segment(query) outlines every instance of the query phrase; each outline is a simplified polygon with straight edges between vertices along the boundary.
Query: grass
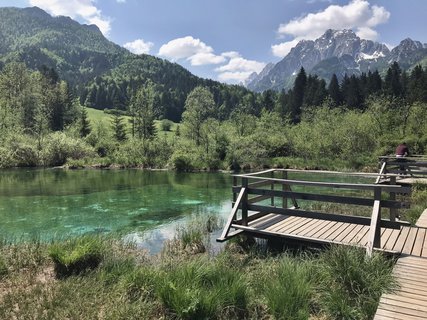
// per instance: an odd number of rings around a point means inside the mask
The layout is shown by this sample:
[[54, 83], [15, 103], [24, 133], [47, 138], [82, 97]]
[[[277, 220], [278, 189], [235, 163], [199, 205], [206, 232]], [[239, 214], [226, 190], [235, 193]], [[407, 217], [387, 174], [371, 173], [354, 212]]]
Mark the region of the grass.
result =
[[[105, 128], [111, 129], [112, 115], [104, 112], [105, 111], [91, 108], [86, 108], [88, 117], [92, 127], [97, 124], [99, 124]], [[175, 135], [175, 132], [178, 126], [178, 124], [171, 122], [170, 125], [170, 130], [164, 131], [162, 129], [162, 120], [155, 120], [155, 124], [157, 131], [157, 135], [161, 137], [165, 135], [168, 140], [172, 140]], [[127, 116], [123, 116], [124, 122], [126, 126], [128, 134], [129, 135], [131, 131], [131, 127], [130, 122], [131, 117]]]
[[79, 238], [67, 240], [61, 243], [54, 243], [49, 249], [49, 257], [53, 260], [55, 267], [55, 272], [57, 277], [60, 278], [83, 273], [88, 270], [93, 270], [101, 263], [106, 249], [101, 238], [85, 236]]
[[[344, 247], [334, 247], [319, 253], [274, 254], [256, 247], [235, 248], [250, 241], [235, 241], [214, 257], [207, 252], [200, 253], [182, 249], [200, 241], [199, 236], [189, 236], [179, 233], [174, 240], [175, 250], [165, 250], [158, 256], [147, 256], [132, 244], [126, 244], [111, 238], [86, 236], [78, 239], [57, 241], [51, 244], [35, 241], [20, 244], [4, 243], [0, 245], [0, 267], [8, 271], [0, 276], [0, 318], [5, 319], [25, 319], [29, 318], [52, 319], [300, 319], [316, 318], [327, 319], [370, 319], [375, 310], [379, 297], [383, 291], [392, 289], [394, 283], [391, 274], [393, 262], [376, 252], [372, 259], [367, 259], [363, 250]], [[57, 262], [69, 266], [78, 261], [84, 261], [89, 253], [102, 258], [97, 265], [91, 265], [91, 269], [81, 268], [86, 272], [72, 272], [66, 277], [56, 277], [55, 268]], [[200, 218], [181, 228], [185, 230], [198, 228], [206, 244], [206, 234], [214, 229], [216, 221]]]

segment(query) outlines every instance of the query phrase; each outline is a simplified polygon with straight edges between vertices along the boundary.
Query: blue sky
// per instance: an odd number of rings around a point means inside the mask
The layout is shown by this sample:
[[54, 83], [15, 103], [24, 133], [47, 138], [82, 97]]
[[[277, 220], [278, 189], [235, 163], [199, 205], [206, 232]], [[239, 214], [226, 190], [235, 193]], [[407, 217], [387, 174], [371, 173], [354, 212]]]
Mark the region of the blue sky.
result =
[[96, 24], [108, 39], [136, 53], [147, 53], [179, 63], [196, 75], [231, 83], [240, 83], [252, 72], [260, 72], [267, 62], [278, 62], [300, 39], [315, 39], [329, 28], [340, 29], [344, 28], [353, 29], [360, 37], [385, 43], [390, 46], [394, 46], [407, 37], [427, 43], [427, 37], [427, 0], [230, 0], [39, 0], [0, 0], [0, 6], [38, 6], [53, 15], [68, 15], [82, 23]]

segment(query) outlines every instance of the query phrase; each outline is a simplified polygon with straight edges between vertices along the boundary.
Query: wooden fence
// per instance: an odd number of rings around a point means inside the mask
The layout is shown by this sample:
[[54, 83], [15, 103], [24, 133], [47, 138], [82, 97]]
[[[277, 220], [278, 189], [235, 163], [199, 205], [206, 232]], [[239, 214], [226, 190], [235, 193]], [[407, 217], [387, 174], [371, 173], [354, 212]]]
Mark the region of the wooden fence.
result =
[[[300, 217], [349, 223], [370, 226], [368, 245], [366, 249], [368, 254], [372, 253], [373, 248], [381, 248], [380, 227], [397, 229], [408, 223], [395, 220], [399, 209], [409, 207], [408, 203], [396, 200], [396, 194], [406, 194], [410, 193], [410, 188], [397, 185], [369, 184], [294, 180], [288, 179], [289, 174], [299, 172], [330, 175], [365, 176], [375, 180], [379, 174], [353, 173], [347, 173], [324, 171], [290, 170], [283, 169], [273, 169], [260, 172], [233, 176], [233, 207], [220, 238], [216, 241], [225, 241], [243, 231], [241, 230], [231, 231], [231, 228], [239, 226], [247, 226], [250, 222], [269, 214]], [[305, 208], [309, 202], [332, 203], [372, 207], [372, 213], [370, 217], [358, 216], [321, 212]], [[343, 195], [337, 194], [338, 189], [356, 193], [356, 195]], [[384, 219], [381, 214], [383, 208], [389, 209], [389, 219]], [[303, 187], [303, 191], [292, 191], [297, 187]], [[327, 194], [319, 192], [319, 190], [326, 190]], [[314, 186], [316, 190], [308, 190]]]

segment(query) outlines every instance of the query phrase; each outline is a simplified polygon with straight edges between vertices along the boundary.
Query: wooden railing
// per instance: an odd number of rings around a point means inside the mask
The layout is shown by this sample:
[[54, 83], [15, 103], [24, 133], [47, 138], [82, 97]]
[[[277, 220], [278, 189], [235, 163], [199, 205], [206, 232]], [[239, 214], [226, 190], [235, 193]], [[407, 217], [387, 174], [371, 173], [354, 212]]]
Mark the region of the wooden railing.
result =
[[[373, 248], [381, 248], [380, 227], [398, 229], [406, 222], [395, 221], [399, 209], [409, 207], [408, 203], [396, 200], [396, 194], [406, 194], [410, 193], [410, 188], [397, 185], [368, 184], [293, 180], [288, 179], [289, 173], [301, 172], [308, 173], [317, 173], [353, 176], [363, 176], [375, 179], [379, 174], [330, 172], [326, 171], [319, 171], [273, 169], [260, 172], [233, 176], [233, 205], [232, 210], [221, 235], [217, 240], [221, 242], [226, 240], [241, 232], [240, 230], [231, 232], [232, 226], [248, 226], [248, 223], [268, 214], [274, 214], [350, 223], [370, 226], [369, 237], [367, 251], [370, 255]], [[308, 208], [308, 202], [333, 203], [350, 205], [367, 206], [373, 209], [370, 217], [346, 215], [342, 214], [319, 212]], [[337, 195], [336, 189], [343, 189], [358, 193], [355, 195]], [[381, 219], [381, 208], [386, 208], [390, 210], [390, 219]], [[329, 191], [329, 194], [319, 193], [319, 189]], [[304, 187], [299, 191], [292, 191], [297, 187]], [[316, 190], [309, 190], [314, 186]]]
[[380, 175], [376, 181], [380, 183], [380, 179], [387, 180], [387, 175], [393, 174], [399, 177], [426, 178], [427, 178], [427, 155], [411, 155], [413, 156], [397, 158], [394, 156], [383, 156], [379, 157], [378, 166]]

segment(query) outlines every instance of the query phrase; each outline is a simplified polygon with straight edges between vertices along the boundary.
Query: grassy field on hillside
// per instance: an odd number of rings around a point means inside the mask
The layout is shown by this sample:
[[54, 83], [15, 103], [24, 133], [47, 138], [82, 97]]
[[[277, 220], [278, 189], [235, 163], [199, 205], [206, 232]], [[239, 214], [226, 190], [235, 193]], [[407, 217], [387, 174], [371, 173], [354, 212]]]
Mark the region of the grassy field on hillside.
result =
[[[112, 129], [112, 114], [105, 113], [103, 110], [101, 110], [90, 108], [86, 108], [89, 120], [92, 127], [99, 125], [101, 125], [106, 128]], [[176, 130], [179, 125], [172, 122], [172, 127], [171, 125], [170, 131], [162, 131], [162, 120], [155, 120], [155, 123], [157, 131], [157, 135], [161, 136], [166, 135], [167, 138], [173, 138]], [[126, 123], [128, 136], [131, 134], [131, 122], [130, 124], [131, 117], [127, 116], [123, 116], [124, 123]]]

